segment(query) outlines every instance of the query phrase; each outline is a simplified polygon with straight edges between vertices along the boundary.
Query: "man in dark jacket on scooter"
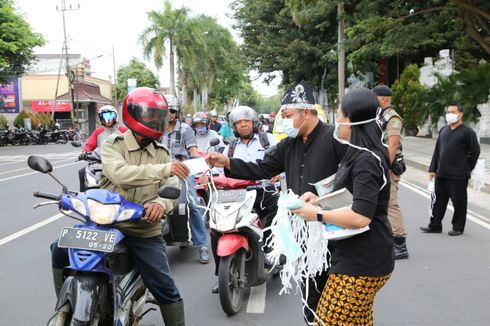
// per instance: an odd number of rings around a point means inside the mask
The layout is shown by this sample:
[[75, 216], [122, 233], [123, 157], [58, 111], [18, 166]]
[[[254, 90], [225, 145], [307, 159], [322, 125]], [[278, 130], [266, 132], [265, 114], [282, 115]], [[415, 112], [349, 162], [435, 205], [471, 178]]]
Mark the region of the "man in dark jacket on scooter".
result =
[[[168, 122], [168, 106], [165, 98], [153, 89], [142, 87], [134, 90], [128, 94], [123, 104], [123, 122], [131, 129], [120, 135], [113, 135], [108, 138], [101, 148], [103, 167], [100, 187], [120, 194], [127, 200], [139, 203], [144, 203], [145, 217], [137, 223], [119, 223], [115, 225], [126, 236], [123, 240], [129, 251], [144, 283], [159, 304], [165, 326], [185, 326], [183, 301], [170, 273], [163, 239], [161, 235], [161, 219], [173, 209], [173, 201], [161, 198], [150, 199], [156, 195], [159, 187], [163, 185], [179, 186], [178, 178], [185, 179], [189, 172], [183, 163], [171, 160], [168, 150], [156, 141], [162, 136]], [[57, 295], [63, 281], [62, 268], [68, 265], [66, 252], [60, 249], [53, 243], [52, 248], [53, 262], [53, 274]]]

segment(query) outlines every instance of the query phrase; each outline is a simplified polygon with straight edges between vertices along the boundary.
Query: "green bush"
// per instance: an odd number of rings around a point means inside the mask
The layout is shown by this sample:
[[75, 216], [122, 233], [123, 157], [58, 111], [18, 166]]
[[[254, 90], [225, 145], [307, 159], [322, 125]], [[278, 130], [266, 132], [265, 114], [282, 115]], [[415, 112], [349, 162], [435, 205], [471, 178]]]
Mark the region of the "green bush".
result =
[[392, 95], [393, 104], [398, 113], [402, 116], [405, 129], [417, 129], [418, 125], [423, 123], [424, 116], [422, 108], [426, 91], [425, 87], [419, 82], [420, 71], [416, 64], [413, 64], [406, 67], [398, 80], [393, 84], [392, 89], [393, 97]]
[[1, 129], [5, 128], [8, 124], [8, 121], [6, 117], [2, 114], [0, 114], [0, 127]]
[[16, 117], [14, 120], [13, 125], [18, 128], [20, 127], [24, 127], [24, 119], [26, 118], [30, 118], [27, 112], [23, 110], [16, 116]]

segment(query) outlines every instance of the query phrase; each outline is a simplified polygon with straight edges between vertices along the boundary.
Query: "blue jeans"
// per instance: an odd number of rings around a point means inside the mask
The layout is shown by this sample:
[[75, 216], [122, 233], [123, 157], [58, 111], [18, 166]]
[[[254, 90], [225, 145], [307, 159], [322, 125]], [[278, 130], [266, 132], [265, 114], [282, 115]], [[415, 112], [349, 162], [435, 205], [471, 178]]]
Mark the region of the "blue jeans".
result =
[[199, 199], [198, 199], [195, 187], [195, 180], [194, 176], [189, 176], [187, 179], [188, 190], [187, 191], [190, 196], [193, 200], [189, 200], [189, 223], [191, 230], [192, 238], [192, 242], [194, 246], [207, 246], [208, 241], [207, 236], [206, 227], [202, 216], [201, 211], [195, 204], [199, 204]]
[[[141, 238], [125, 235], [123, 241], [128, 248], [138, 271], [142, 278], [143, 282], [155, 298], [160, 305], [176, 303], [181, 301], [181, 297], [174, 281], [170, 273], [166, 252], [165, 244], [161, 235], [149, 238]], [[69, 262], [67, 249], [59, 248], [56, 240], [51, 245], [52, 263], [52, 267], [61, 269], [69, 265]]]

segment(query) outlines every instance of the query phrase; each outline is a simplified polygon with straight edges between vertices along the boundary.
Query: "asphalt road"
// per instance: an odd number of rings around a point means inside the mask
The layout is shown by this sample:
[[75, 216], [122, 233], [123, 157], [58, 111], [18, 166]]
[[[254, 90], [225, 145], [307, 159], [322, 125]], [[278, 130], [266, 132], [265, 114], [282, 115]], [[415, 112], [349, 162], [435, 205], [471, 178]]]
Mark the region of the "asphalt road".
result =
[[[446, 233], [450, 228], [450, 210], [444, 222], [445, 232], [441, 234], [421, 234], [417, 227], [427, 224], [428, 196], [420, 186], [424, 183], [416, 171], [408, 172], [410, 184], [401, 186], [399, 195], [409, 234], [407, 242], [411, 257], [407, 260], [398, 261], [391, 280], [378, 294], [375, 306], [375, 325], [488, 325], [490, 320], [490, 221], [486, 218], [490, 203], [489, 196], [478, 197], [478, 203], [469, 205], [474, 215], [469, 217], [465, 234], [459, 237], [449, 237]], [[60, 186], [48, 176], [29, 170], [26, 164], [26, 156], [33, 154], [43, 155], [51, 160], [55, 169], [54, 174], [72, 190], [78, 187], [77, 171], [84, 163], [74, 163], [79, 151], [68, 144], [24, 147], [0, 147], [0, 252], [0, 325], [43, 325], [53, 312], [55, 299], [51, 278], [49, 244], [57, 237], [62, 226], [74, 225], [74, 221], [64, 217], [58, 218], [56, 208], [50, 206], [33, 210], [32, 205], [40, 201], [32, 196], [33, 190], [43, 190], [49, 192], [60, 192]], [[200, 265], [196, 248], [181, 249], [170, 247], [168, 253], [171, 269], [185, 302], [187, 325], [303, 325], [300, 301], [296, 295], [278, 295], [280, 288], [280, 279], [274, 279], [264, 287], [253, 289], [249, 294], [241, 312], [237, 316], [227, 317], [221, 310], [218, 296], [211, 293], [210, 289], [215, 280], [213, 264]], [[142, 325], [163, 325], [158, 312], [150, 312], [143, 320]]]

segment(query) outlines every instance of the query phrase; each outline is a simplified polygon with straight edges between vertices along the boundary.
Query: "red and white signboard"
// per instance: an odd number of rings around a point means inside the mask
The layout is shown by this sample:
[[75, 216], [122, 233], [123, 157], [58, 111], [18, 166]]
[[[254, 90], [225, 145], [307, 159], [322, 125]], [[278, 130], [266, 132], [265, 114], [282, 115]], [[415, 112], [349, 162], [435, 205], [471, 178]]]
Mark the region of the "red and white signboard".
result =
[[[54, 100], [35, 100], [33, 101], [32, 102], [32, 106], [33, 112], [52, 112]], [[55, 112], [70, 112], [70, 105], [69, 101], [56, 101]]]

